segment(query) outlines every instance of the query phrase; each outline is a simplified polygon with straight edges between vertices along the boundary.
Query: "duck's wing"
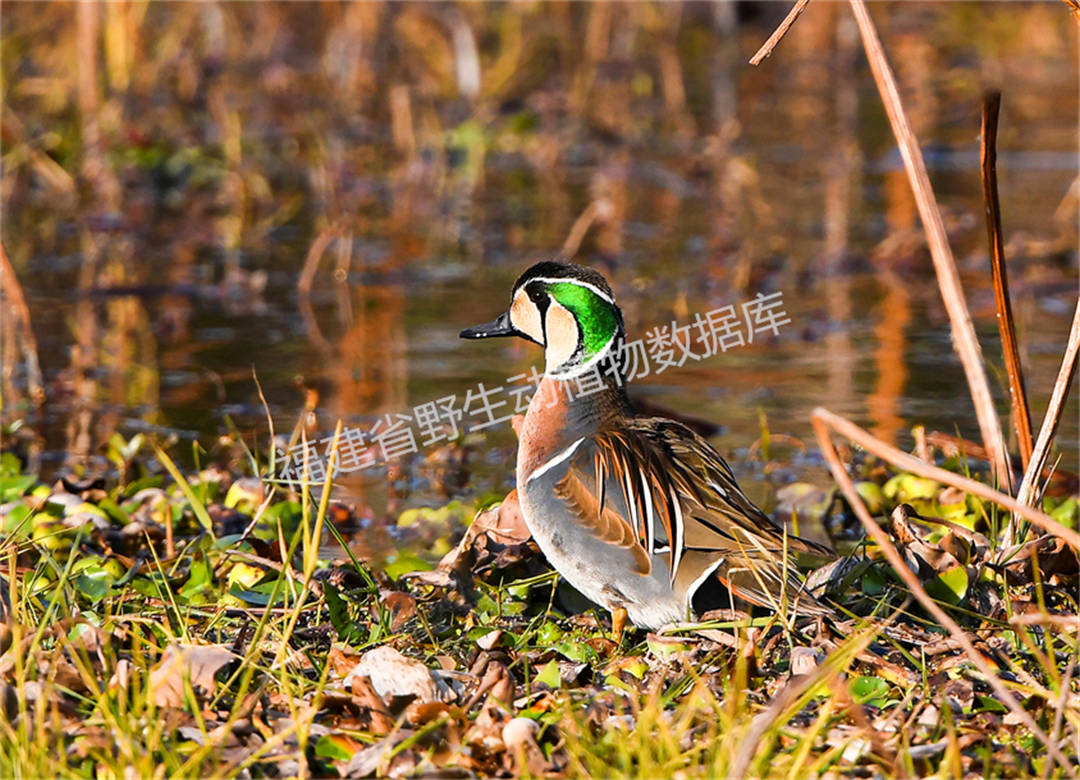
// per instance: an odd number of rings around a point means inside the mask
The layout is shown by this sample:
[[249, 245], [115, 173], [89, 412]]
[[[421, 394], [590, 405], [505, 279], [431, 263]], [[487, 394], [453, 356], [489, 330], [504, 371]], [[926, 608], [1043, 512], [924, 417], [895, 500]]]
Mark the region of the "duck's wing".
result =
[[[618, 517], [620, 540], [631, 530], [638, 545], [651, 555], [666, 554], [672, 586], [692, 597], [710, 577], [716, 577], [736, 595], [754, 603], [775, 608], [782, 596], [790, 602], [802, 588], [789, 556], [796, 551], [832, 556], [828, 548], [786, 533], [744, 495], [726, 462], [708, 443], [683, 425], [660, 418], [639, 418], [619, 428], [590, 436], [590, 447], [583, 447], [566, 475], [594, 497], [593, 515], [608, 530]], [[810, 603], [806, 595], [800, 601]]]

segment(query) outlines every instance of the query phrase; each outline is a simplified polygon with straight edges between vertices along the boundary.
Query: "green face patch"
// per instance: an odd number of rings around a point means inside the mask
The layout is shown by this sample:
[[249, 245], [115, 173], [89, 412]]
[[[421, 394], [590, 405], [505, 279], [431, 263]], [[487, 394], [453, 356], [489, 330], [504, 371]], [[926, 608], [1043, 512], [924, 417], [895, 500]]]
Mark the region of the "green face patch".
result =
[[585, 287], [571, 282], [559, 282], [550, 284], [547, 289], [550, 295], [561, 305], [573, 314], [583, 335], [585, 357], [586, 361], [603, 349], [615, 336], [618, 325], [618, 319], [613, 305]]

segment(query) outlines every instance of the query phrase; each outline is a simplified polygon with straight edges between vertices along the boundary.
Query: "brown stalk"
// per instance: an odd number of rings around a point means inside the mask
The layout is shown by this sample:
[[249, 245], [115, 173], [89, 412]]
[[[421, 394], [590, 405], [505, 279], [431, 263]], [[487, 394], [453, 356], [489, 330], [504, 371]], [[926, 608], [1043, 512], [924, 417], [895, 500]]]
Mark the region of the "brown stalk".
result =
[[1025, 471], [1031, 459], [1033, 445], [1031, 423], [1022, 365], [1020, 360], [1010, 299], [1005, 261], [1001, 213], [996, 168], [996, 143], [1001, 94], [998, 90], [985, 95], [982, 110], [980, 156], [981, 176], [998, 325], [1009, 386], [1012, 414], [1017, 432], [1022, 463]]
[[1059, 537], [1075, 549], [1080, 550], [1080, 533], [1062, 525], [1049, 516], [1022, 503], [1018, 500], [987, 485], [929, 464], [881, 441], [865, 430], [842, 417], [819, 406], [812, 414], [813, 419], [820, 419], [842, 435], [898, 468], [960, 489], [971, 494], [995, 503], [1023, 517], [1049, 533]]
[[874, 77], [900, 150], [924, 228], [946, 310], [951, 324], [952, 340], [963, 367], [971, 393], [984, 445], [992, 457], [991, 461], [998, 484], [1008, 484], [1010, 474], [1000, 423], [997, 417], [984, 368], [982, 355], [963, 293], [957, 269], [917, 139], [911, 129], [894, 78], [872, 20], [863, 0], [850, 0]]
[[1051, 396], [1050, 402], [1034, 447], [1031, 460], [1026, 469], [1017, 494], [1017, 502], [1022, 506], [1031, 506], [1036, 496], [1036, 480], [1045, 467], [1052, 443], [1064, 412], [1064, 406], [1078, 362], [1080, 351], [1080, 301], [1078, 301], [1074, 314], [1063, 360]]
[[781, 23], [754, 55], [750, 58], [749, 63], [756, 66], [767, 57], [771, 55], [772, 51], [801, 14], [811, 0], [797, 0]]
[[[1029, 713], [1022, 707], [981, 654], [976, 649], [965, 631], [928, 595], [918, 578], [908, 567], [888, 536], [875, 521], [863, 503], [839, 458], [830, 437], [828, 426], [835, 420], [846, 421], [819, 407], [812, 413], [812, 421], [819, 444], [834, 478], [852, 509], [863, 525], [867, 533], [877, 544], [886, 559], [908, 587], [911, 593], [920, 603], [949, 633], [984, 677], [987, 684], [994, 690], [1002, 704], [1044, 745], [1049, 754], [1070, 777], [1077, 778], [1076, 771], [1063, 753], [1038, 726]], [[853, 6], [862, 0], [852, 0]]]

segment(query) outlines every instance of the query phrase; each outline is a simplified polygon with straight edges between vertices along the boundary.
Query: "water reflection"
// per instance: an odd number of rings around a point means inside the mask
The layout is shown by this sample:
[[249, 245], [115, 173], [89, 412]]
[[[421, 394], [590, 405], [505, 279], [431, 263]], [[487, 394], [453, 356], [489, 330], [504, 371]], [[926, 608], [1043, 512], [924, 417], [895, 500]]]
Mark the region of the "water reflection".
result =
[[[638, 382], [638, 397], [721, 425], [716, 443], [741, 461], [760, 434], [762, 411], [772, 431], [809, 439], [808, 410], [822, 403], [906, 447], [913, 424], [974, 436], [977, 430], [910, 194], [845, 5], [813, 3], [771, 58], [757, 70], [744, 64], [783, 9], [771, 4], [209, 4], [117, 2], [10, 6], [3, 16], [4, 122], [3, 242], [26, 293], [49, 395], [41, 412], [5, 385], [4, 419], [26, 417], [36, 447], [53, 467], [93, 457], [115, 429], [200, 437], [211, 449], [228, 416], [251, 435], [267, 436], [251, 368], [257, 373], [279, 430], [289, 429], [310, 403], [309, 431], [326, 434], [338, 417], [362, 423], [526, 370], [540, 355], [523, 343], [470, 349], [456, 339], [458, 329], [502, 310], [514, 277], [533, 260], [566, 244], [612, 278], [632, 334], [764, 292], [782, 291], [793, 323], [780, 337]], [[1000, 171], [1012, 294], [1035, 420], [1040, 420], [1057, 366], [1076, 292], [1077, 30], [1055, 4], [909, 3], [874, 8], [915, 128], [925, 146], [1004, 418], [1008, 413], [985, 249], [976, 150], [981, 87], [992, 82], [1004, 89]], [[473, 492], [504, 490], [514, 437], [506, 427], [474, 445]], [[385, 505], [393, 491], [381, 470], [349, 486], [375, 505]], [[1061, 429], [1063, 468], [1077, 468], [1075, 415]], [[821, 477], [811, 456], [772, 478]], [[416, 476], [412, 500], [429, 501], [428, 482]]]

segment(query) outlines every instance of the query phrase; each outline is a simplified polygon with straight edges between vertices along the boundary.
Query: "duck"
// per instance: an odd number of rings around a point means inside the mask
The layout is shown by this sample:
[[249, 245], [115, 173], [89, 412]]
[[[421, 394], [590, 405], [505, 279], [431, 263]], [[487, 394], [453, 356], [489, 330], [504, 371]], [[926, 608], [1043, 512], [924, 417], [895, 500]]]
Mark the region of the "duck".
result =
[[789, 619], [828, 614], [829, 608], [806, 591], [795, 564], [796, 553], [834, 557], [827, 547], [787, 532], [745, 496], [724, 458], [702, 437], [678, 421], [637, 413], [626, 391], [626, 336], [623, 316], [608, 281], [596, 270], [560, 260], [545, 260], [529, 267], [512, 286], [509, 308], [492, 321], [460, 331], [463, 339], [518, 337], [544, 348], [544, 371], [517, 431], [516, 490], [525, 524], [549, 564], [588, 600], [611, 612], [613, 632], [621, 638], [627, 620], [639, 628], [655, 631], [691, 622], [710, 611], [720, 609], [767, 610]]

